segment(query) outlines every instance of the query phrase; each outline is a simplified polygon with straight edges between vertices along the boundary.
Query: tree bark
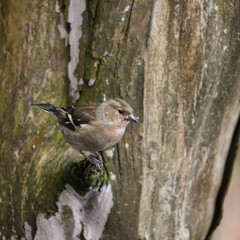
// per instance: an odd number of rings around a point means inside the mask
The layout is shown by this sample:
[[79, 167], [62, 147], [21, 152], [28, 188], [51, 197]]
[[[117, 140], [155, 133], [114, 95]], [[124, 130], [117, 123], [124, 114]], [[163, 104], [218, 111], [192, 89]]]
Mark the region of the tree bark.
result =
[[[0, 74], [1, 81], [0, 98], [0, 124], [1, 128], [0, 143], [0, 236], [13, 239], [88, 239], [206, 239], [217, 224], [220, 212], [216, 206], [222, 201], [229, 177], [234, 156], [234, 148], [238, 141], [240, 105], [239, 89], [240, 85], [240, 34], [238, 28], [240, 24], [240, 1], [189, 1], [143, 0], [106, 1], [64, 0], [54, 1], [25, 0], [20, 2], [3, 0], [0, 4]], [[31, 103], [48, 102], [57, 106], [64, 106], [102, 100], [119, 96], [129, 102], [141, 123], [129, 125], [124, 137], [117, 146], [102, 153], [104, 158], [104, 175], [86, 173], [86, 166], [80, 155], [72, 150], [62, 137], [53, 116], [31, 109]]]
[[143, 180], [140, 207], [139, 231], [142, 238], [151, 239], [178, 239], [205, 239], [207, 235], [213, 219], [216, 197], [221, 184], [226, 161], [236, 126], [239, 120], [239, 47], [239, 42], [237, 26], [240, 20], [238, 15], [239, 9], [239, 1], [224, 3], [201, 1], [183, 1], [179, 4], [173, 5], [166, 1], [156, 1], [154, 8], [151, 31], [146, 59], [144, 94], [143, 146], [145, 150], [143, 160]]

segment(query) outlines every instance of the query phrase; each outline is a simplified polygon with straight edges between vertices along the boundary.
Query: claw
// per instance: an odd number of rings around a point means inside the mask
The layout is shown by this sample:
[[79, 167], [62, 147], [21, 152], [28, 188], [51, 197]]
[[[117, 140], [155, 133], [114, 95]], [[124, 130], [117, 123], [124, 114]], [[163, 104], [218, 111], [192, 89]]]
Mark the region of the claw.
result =
[[92, 155], [88, 156], [84, 153], [80, 151], [80, 152], [85, 158], [86, 159], [91, 163], [97, 167], [100, 171], [100, 174], [102, 174], [103, 170], [103, 166], [102, 159], [101, 155], [97, 152], [96, 151], [97, 156], [98, 157], [96, 157]]
[[100, 170], [100, 174], [102, 174], [103, 170], [103, 165], [101, 157], [100, 159], [95, 157], [96, 156], [90, 155], [87, 159]]

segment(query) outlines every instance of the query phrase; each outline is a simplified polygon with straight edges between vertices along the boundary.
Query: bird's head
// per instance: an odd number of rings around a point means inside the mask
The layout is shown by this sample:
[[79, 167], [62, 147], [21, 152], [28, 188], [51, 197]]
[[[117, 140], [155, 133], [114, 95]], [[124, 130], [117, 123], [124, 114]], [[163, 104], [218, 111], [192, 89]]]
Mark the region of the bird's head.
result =
[[133, 110], [129, 104], [123, 100], [121, 99], [116, 98], [114, 99], [110, 99], [104, 102], [99, 105], [99, 108], [102, 109], [101, 112], [102, 115], [101, 118], [106, 124], [118, 126], [127, 126], [127, 125], [130, 121], [138, 123], [138, 121], [134, 115], [133, 114]]

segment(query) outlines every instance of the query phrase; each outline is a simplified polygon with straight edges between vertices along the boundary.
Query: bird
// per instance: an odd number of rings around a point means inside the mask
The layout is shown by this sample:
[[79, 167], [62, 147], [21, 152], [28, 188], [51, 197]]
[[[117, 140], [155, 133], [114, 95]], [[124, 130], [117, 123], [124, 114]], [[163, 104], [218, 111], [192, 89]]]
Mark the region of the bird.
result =
[[[102, 174], [103, 167], [102, 158], [99, 152], [109, 149], [118, 143], [124, 135], [127, 125], [131, 122], [139, 123], [137, 119], [133, 114], [133, 109], [127, 102], [119, 98], [113, 98], [100, 103], [93, 103], [91, 102], [76, 106], [56, 107], [48, 103], [33, 104], [31, 105], [52, 114], [56, 117], [59, 127], [65, 139], [70, 145], [74, 149], [81, 154], [86, 159], [96, 166]], [[85, 151], [94, 153], [96, 156], [92, 155], [88, 156], [84, 153]]]

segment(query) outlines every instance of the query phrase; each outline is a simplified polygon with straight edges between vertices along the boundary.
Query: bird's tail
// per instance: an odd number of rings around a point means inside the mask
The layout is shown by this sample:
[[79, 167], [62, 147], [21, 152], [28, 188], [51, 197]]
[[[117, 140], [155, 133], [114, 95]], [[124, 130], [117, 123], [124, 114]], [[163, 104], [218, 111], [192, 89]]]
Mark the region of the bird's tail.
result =
[[33, 104], [30, 106], [36, 107], [45, 111], [54, 115], [57, 115], [58, 111], [58, 109], [52, 105], [47, 103], [48, 104]]
[[63, 124], [64, 126], [66, 123], [66, 121], [69, 121], [69, 117], [67, 116], [68, 110], [67, 108], [62, 108], [56, 107], [52, 105], [47, 103], [48, 104], [32, 104], [33, 107], [36, 107], [43, 110], [56, 116], [57, 119], [59, 123]]

